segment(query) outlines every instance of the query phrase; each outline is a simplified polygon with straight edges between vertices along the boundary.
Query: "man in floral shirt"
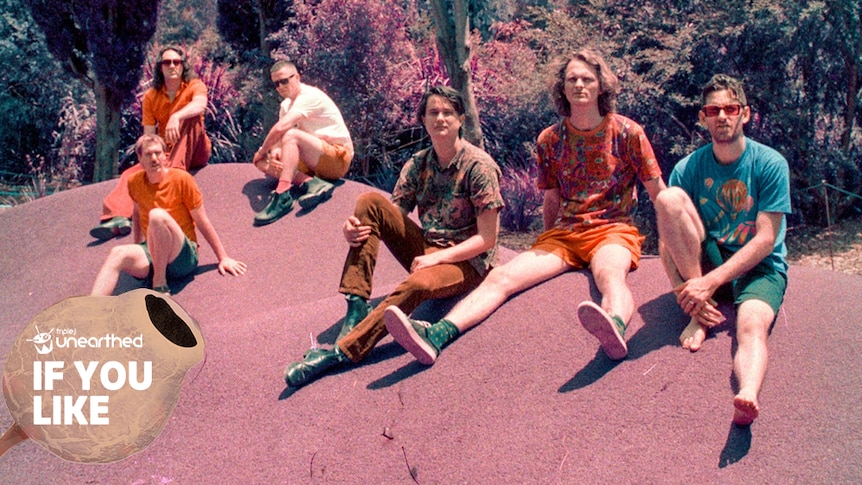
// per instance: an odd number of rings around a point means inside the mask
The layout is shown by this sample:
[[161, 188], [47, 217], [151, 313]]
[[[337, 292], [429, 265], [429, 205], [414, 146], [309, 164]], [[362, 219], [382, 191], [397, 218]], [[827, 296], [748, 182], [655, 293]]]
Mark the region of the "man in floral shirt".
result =
[[597, 338], [607, 355], [613, 359], [623, 359], [627, 354], [624, 332], [635, 308], [633, 297], [625, 282], [628, 272], [638, 266], [643, 238], [633, 224], [633, 212], [636, 206], [636, 178], [642, 181], [652, 201], [665, 186], [651, 146], [641, 127], [631, 120], [615, 113], [615, 102], [619, 83], [602, 58], [589, 50], [581, 50], [561, 63], [552, 95], [562, 119], [539, 134], [537, 150], [539, 169], [538, 187], [544, 190], [543, 219], [545, 229], [531, 249], [522, 253], [505, 265], [494, 269], [479, 287], [455, 306], [445, 318], [434, 324], [412, 320], [394, 306], [385, 310], [386, 327], [396, 340], [424, 364], [431, 365], [443, 347], [465, 331], [480, 323], [511, 296], [567, 271], [589, 268], [602, 295], [601, 306], [589, 300], [579, 303], [578, 314], [582, 325]]
[[[417, 117], [429, 134], [433, 146], [416, 154], [404, 165], [390, 201], [376, 193], [370, 192], [359, 196], [353, 216], [348, 217], [343, 226], [343, 233], [351, 248], [345, 263], [339, 291], [346, 295], [349, 307], [334, 349], [311, 348], [304, 356], [303, 360], [289, 364], [284, 371], [285, 382], [294, 388], [305, 385], [330, 368], [348, 361], [360, 362], [387, 333], [383, 320], [383, 310], [392, 304], [408, 314], [426, 299], [450, 297], [468, 292], [479, 284], [490, 268], [495, 253], [499, 223], [499, 211], [504, 206], [499, 187], [500, 169], [490, 156], [461, 137], [461, 128], [465, 118], [464, 102], [458, 92], [448, 87], [439, 86], [431, 89], [424, 96], [417, 110]], [[372, 278], [381, 240], [410, 275], [373, 311], [367, 303], [372, 291]], [[421, 227], [407, 216], [416, 207]]]

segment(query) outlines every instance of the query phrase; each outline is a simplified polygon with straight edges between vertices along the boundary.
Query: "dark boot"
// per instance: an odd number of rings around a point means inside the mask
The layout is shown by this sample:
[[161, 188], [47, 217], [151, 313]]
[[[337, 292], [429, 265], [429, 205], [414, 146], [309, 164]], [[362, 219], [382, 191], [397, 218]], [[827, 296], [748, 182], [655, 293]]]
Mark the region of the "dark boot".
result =
[[337, 346], [333, 349], [326, 349], [314, 348], [305, 353], [302, 361], [290, 363], [284, 370], [284, 377], [285, 381], [289, 386], [296, 387], [300, 387], [312, 381], [327, 370], [345, 362], [349, 360]]
[[343, 338], [345, 336], [357, 325], [369, 315], [371, 308], [366, 299], [356, 295], [351, 295], [346, 295], [347, 303], [347, 312], [343, 322], [342, 327], [336, 340], [336, 342]]
[[258, 226], [266, 225], [275, 222], [292, 210], [294, 200], [289, 190], [279, 194], [274, 191], [271, 192], [271, 199], [265, 208], [255, 215], [253, 225]]
[[314, 177], [301, 185], [305, 186], [305, 193], [297, 198], [297, 203], [305, 210], [311, 210], [319, 204], [328, 200], [331, 196], [335, 186], [331, 183], [318, 177]]

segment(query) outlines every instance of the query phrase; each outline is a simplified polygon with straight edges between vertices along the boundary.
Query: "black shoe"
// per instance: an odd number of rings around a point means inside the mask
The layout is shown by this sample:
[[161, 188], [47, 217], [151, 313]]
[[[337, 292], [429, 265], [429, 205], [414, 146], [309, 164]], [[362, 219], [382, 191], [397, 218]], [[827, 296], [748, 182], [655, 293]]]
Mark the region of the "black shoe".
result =
[[288, 364], [284, 370], [283, 377], [288, 385], [294, 387], [300, 387], [310, 382], [329, 369], [349, 360], [336, 346], [334, 349], [327, 349], [313, 348], [306, 352], [302, 361]]
[[336, 340], [336, 342], [343, 338], [345, 336], [357, 325], [366, 318], [369, 313], [371, 308], [366, 299], [356, 295], [346, 295], [348, 308], [340, 331]]
[[115, 237], [128, 235], [131, 231], [131, 221], [127, 217], [117, 216], [109, 220], [104, 221], [89, 231], [90, 236], [103, 241], [109, 240]]
[[334, 188], [333, 184], [317, 177], [314, 177], [302, 185], [306, 187], [306, 193], [297, 198], [299, 205], [305, 210], [309, 210], [324, 202], [330, 198]]
[[267, 225], [276, 221], [291, 211], [293, 207], [293, 198], [289, 190], [279, 194], [274, 191], [271, 194], [271, 199], [267, 206], [261, 211], [256, 214], [254, 218], [254, 225], [257, 226]]

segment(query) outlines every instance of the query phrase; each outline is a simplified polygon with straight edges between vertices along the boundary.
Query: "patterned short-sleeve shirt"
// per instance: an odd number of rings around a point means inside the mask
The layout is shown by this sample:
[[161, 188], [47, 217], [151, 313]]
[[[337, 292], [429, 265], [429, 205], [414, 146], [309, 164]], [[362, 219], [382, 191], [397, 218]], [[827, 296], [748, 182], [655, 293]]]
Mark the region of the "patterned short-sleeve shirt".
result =
[[567, 119], [543, 130], [537, 141], [538, 175], [538, 188], [543, 190], [560, 189], [561, 206], [554, 227], [566, 230], [576, 230], [605, 224], [622, 222], [632, 224], [634, 211], [637, 206], [636, 178], [644, 182], [661, 176], [661, 171], [651, 146], [641, 126], [626, 117], [613, 113], [605, 116], [599, 126], [587, 132], [576, 129]]
[[[442, 169], [432, 148], [420, 151], [405, 163], [392, 195], [392, 202], [406, 212], [417, 209], [426, 242], [431, 245], [442, 247], [454, 246], [477, 234], [477, 217], [482, 211], [502, 208], [504, 204], [500, 191], [501, 172], [495, 161], [484, 151], [465, 141], [463, 146], [446, 169]], [[496, 247], [470, 260], [471, 264], [480, 274], [485, 274], [493, 261]]]

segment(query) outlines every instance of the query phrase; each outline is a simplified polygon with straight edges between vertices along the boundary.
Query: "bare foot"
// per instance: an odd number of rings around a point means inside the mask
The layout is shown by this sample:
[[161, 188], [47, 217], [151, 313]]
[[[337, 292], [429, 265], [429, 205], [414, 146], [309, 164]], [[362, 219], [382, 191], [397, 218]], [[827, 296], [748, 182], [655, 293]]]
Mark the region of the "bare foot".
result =
[[694, 352], [700, 349], [707, 333], [707, 328], [700, 324], [696, 318], [692, 318], [686, 328], [684, 329], [679, 338], [683, 348]]
[[756, 398], [752, 399], [744, 395], [742, 391], [733, 398], [734, 412], [733, 422], [740, 426], [749, 426], [758, 417], [759, 411], [759, 407]]

